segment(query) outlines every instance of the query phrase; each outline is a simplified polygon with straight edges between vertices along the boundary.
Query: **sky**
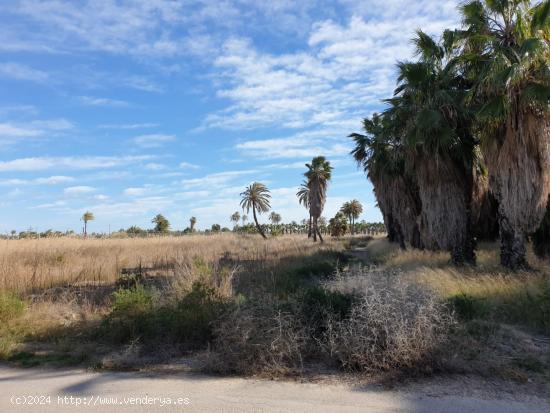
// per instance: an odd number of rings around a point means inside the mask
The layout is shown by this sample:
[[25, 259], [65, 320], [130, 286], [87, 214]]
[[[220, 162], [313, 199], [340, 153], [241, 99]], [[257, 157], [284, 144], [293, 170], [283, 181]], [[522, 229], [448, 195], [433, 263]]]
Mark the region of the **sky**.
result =
[[271, 189], [273, 210], [281, 214], [285, 222], [307, 218], [307, 211], [298, 204], [295, 194], [303, 178], [304, 164], [320, 154], [326, 156], [334, 168], [323, 216], [332, 217], [346, 200], [359, 199], [365, 208], [361, 218], [371, 222], [382, 220], [370, 184], [349, 154], [353, 146], [348, 134], [361, 131], [361, 119], [385, 108], [380, 100], [391, 96], [396, 79], [395, 61], [414, 58], [410, 39], [418, 28], [435, 35], [458, 24], [457, 1], [438, 0], [300, 0], [215, 0], [12, 0], [0, 2], [0, 228], [0, 232], [49, 229], [81, 231], [81, 215], [88, 210], [96, 215], [88, 231], [104, 232], [136, 225], [150, 229], [152, 217], [160, 212], [169, 219], [173, 230], [184, 229], [193, 215], [199, 228], [208, 228], [215, 223], [230, 227], [229, 216], [239, 209], [239, 195], [252, 181], [260, 181]]

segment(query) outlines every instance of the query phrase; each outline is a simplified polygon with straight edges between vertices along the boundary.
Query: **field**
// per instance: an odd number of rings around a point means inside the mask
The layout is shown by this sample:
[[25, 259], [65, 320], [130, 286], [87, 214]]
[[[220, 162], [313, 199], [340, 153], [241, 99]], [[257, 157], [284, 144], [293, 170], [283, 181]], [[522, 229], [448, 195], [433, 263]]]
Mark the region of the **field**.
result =
[[272, 237], [264, 241], [256, 235], [221, 234], [169, 237], [102, 239], [60, 238], [4, 241], [0, 254], [0, 358], [17, 365], [82, 365], [100, 369], [140, 369], [183, 364], [192, 369], [227, 374], [282, 376], [328, 372], [407, 377], [429, 374], [473, 374], [544, 386], [548, 384], [550, 360], [550, 284], [548, 263], [531, 259], [536, 267], [534, 271], [513, 273], [499, 267], [497, 246], [489, 244], [479, 246], [479, 267], [452, 267], [446, 254], [400, 250], [384, 238], [354, 237], [327, 240], [324, 244], [314, 243], [303, 235]]

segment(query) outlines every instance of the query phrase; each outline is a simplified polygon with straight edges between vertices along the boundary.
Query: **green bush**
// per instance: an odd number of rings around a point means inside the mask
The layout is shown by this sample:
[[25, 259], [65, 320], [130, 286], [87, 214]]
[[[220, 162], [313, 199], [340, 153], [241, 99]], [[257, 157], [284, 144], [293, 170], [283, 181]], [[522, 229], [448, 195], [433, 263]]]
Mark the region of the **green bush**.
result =
[[9, 292], [0, 292], [0, 322], [5, 323], [22, 315], [24, 311], [26, 306], [24, 301], [20, 299], [17, 295]]
[[129, 289], [120, 289], [113, 294], [114, 301], [112, 310], [105, 322], [103, 326], [108, 337], [115, 341], [124, 342], [143, 337], [152, 335], [154, 326], [153, 301], [153, 294], [142, 285], [139, 284]]
[[200, 283], [195, 283], [189, 293], [173, 306], [167, 306], [160, 309], [158, 316], [159, 325], [164, 327], [172, 335], [174, 340], [179, 343], [183, 343], [188, 346], [196, 348], [206, 344], [212, 339], [212, 324], [230, 305], [228, 301], [219, 296], [214, 288], [210, 288]]
[[449, 298], [448, 301], [458, 317], [463, 321], [469, 321], [474, 319], [483, 318], [487, 316], [489, 312], [489, 306], [486, 301], [486, 300], [462, 293]]
[[227, 300], [220, 297], [214, 288], [210, 288], [200, 283], [195, 283], [191, 291], [180, 300], [159, 307], [155, 306], [153, 293], [140, 284], [130, 289], [120, 290], [114, 293], [114, 302], [112, 311], [104, 322], [103, 327], [106, 337], [116, 342], [127, 342], [138, 339], [145, 341], [159, 340], [180, 344], [190, 348], [196, 348], [206, 345], [212, 338], [212, 322], [219, 317], [230, 304]]
[[302, 309], [305, 318], [314, 323], [323, 322], [327, 315], [334, 316], [338, 318], [345, 318], [349, 313], [355, 300], [354, 296], [336, 291], [331, 291], [321, 287], [310, 287], [304, 290], [301, 300], [303, 306]]

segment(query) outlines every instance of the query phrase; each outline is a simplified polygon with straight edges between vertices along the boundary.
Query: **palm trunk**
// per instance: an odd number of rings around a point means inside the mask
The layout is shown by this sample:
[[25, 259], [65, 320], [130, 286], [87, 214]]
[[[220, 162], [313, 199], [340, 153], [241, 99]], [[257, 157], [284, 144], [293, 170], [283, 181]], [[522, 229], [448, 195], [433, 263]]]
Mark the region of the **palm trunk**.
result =
[[525, 245], [526, 237], [521, 231], [517, 231], [511, 226], [506, 218], [502, 217], [500, 221], [500, 238], [501, 260], [500, 264], [513, 270], [525, 269], [529, 268], [526, 257], [526, 249]]
[[254, 204], [253, 206], [253, 217], [255, 222], [256, 228], [257, 226], [258, 231], [263, 238], [266, 239], [268, 239], [267, 238], [260, 226], [258, 222], [256, 212]]
[[325, 242], [324, 241], [322, 237], [321, 233], [318, 228], [318, 218], [316, 218], [315, 221], [315, 230], [316, 230], [319, 237], [321, 243]]
[[309, 217], [308, 234], [308, 238], [311, 238], [312, 234], [312, 218], [311, 213]]
[[84, 237], [87, 237], [87, 221], [84, 221]]

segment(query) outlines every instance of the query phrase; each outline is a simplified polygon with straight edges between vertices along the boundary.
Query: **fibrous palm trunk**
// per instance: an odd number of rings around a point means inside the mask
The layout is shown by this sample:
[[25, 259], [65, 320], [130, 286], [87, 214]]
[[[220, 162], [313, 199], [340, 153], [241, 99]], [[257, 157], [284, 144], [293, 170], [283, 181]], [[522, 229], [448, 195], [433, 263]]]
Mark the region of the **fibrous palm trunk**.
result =
[[550, 120], [548, 116], [532, 107], [522, 108], [517, 104], [515, 110], [510, 110], [504, 130], [504, 136], [501, 142], [496, 142], [488, 150], [489, 154], [492, 190], [496, 195], [499, 205], [501, 249], [501, 264], [514, 270], [528, 267], [525, 244], [527, 235], [537, 230], [544, 216], [550, 191]]
[[378, 205], [382, 213], [388, 236], [389, 242], [397, 242], [402, 249], [406, 249], [406, 243], [408, 243], [414, 248], [423, 248], [423, 242], [419, 227], [419, 218], [421, 210], [421, 204], [416, 186], [406, 177], [402, 175], [393, 176], [389, 176], [385, 174], [379, 174], [371, 170], [369, 176], [374, 187], [374, 190]]
[[432, 238], [427, 247], [449, 251], [454, 264], [459, 265], [466, 263], [475, 264], [475, 243], [471, 233], [470, 211], [471, 189], [471, 177], [455, 162], [448, 156], [433, 157], [418, 155], [414, 160], [414, 165], [417, 175], [420, 198], [422, 202], [422, 224], [426, 239]]
[[267, 238], [261, 227], [258, 222], [257, 218], [255, 205], [254, 204], [252, 208], [253, 212], [253, 218], [258, 231], [263, 238], [266, 239], [268, 239]]

